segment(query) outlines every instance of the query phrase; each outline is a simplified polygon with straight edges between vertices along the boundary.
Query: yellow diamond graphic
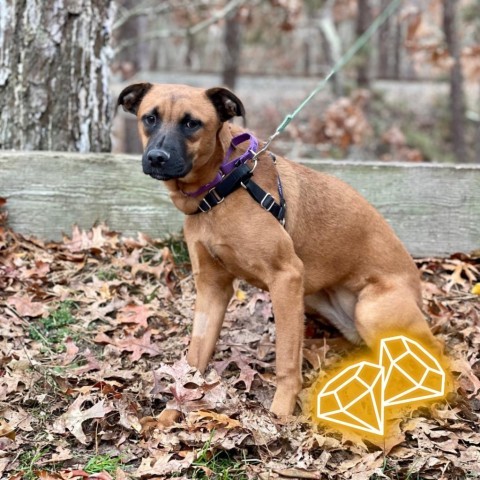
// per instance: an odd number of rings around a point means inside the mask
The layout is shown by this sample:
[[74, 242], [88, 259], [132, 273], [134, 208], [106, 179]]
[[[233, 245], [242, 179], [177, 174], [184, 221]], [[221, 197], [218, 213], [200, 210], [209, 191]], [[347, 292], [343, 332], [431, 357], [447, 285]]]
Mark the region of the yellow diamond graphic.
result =
[[343, 370], [329, 381], [325, 385], [318, 395], [317, 400], [317, 416], [321, 419], [349, 427], [376, 434], [383, 434], [384, 426], [383, 393], [383, 378], [384, 370], [382, 366], [365, 361], [350, 366]]
[[384, 411], [386, 407], [444, 396], [446, 385], [446, 375], [440, 364], [420, 343], [403, 336], [397, 336], [381, 340], [378, 364], [365, 361], [347, 367], [326, 383], [317, 397], [317, 415], [319, 419], [371, 433], [384, 435], [385, 420]]
[[419, 343], [403, 336], [397, 336], [381, 340], [379, 364], [385, 369], [384, 384], [384, 407], [427, 399], [437, 398], [444, 395], [446, 382], [445, 373], [437, 360]]

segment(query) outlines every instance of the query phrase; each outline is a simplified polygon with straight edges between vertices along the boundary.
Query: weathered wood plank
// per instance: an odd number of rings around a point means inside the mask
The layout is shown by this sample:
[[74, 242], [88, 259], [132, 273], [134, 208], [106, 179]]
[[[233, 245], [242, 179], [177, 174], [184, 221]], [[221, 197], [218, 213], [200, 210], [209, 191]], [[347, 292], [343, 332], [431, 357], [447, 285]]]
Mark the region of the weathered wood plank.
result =
[[[36, 235], [46, 239], [59, 239], [62, 232], [69, 233], [74, 222], [84, 228], [90, 228], [95, 221], [105, 220], [114, 229], [129, 235], [142, 231], [157, 237], [180, 230], [184, 218], [172, 205], [162, 184], [142, 174], [139, 156], [99, 154], [79, 154], [52, 152], [0, 152], [0, 196], [8, 198], [10, 225], [20, 233]], [[468, 252], [480, 247], [480, 166], [464, 165], [397, 164], [369, 162], [302, 161], [311, 168], [338, 176], [356, 188], [387, 218], [413, 255], [442, 255], [458, 251]]]
[[303, 161], [310, 167], [339, 177], [354, 187], [376, 207], [390, 223], [411, 253], [417, 256], [442, 255], [457, 252], [469, 252], [480, 247], [480, 165], [476, 166], [468, 165], [398, 164], [378, 162], [341, 162]]
[[28, 234], [34, 234], [47, 239], [60, 239], [62, 232], [70, 233], [72, 225], [76, 223], [83, 228], [90, 228], [94, 222], [106, 220], [111, 227], [128, 235], [141, 231], [157, 236], [179, 231], [182, 224], [182, 216], [171, 203], [167, 193], [160, 182], [151, 181], [142, 173], [139, 157], [102, 154], [72, 154], [39, 152], [21, 153], [14, 152], [8, 153], [0, 152], [0, 195], [7, 198], [10, 224], [17, 232]]

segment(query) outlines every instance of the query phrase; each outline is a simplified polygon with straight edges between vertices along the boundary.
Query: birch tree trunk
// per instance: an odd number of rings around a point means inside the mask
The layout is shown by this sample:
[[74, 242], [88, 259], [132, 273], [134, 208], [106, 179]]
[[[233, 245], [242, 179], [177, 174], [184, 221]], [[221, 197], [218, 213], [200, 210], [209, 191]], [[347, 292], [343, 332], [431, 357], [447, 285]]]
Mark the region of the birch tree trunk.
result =
[[114, 13], [113, 0], [0, 0], [0, 149], [49, 150], [97, 152], [110, 150], [110, 128], [112, 113], [108, 90], [111, 28]]
[[[333, 14], [334, 0], [328, 0], [321, 9], [321, 17], [319, 23], [320, 33], [322, 40], [322, 46], [326, 61], [331, 68], [340, 60], [342, 52], [342, 42], [335, 25]], [[335, 96], [340, 96], [344, 95], [344, 84], [342, 72], [338, 71], [332, 78], [332, 85]]]

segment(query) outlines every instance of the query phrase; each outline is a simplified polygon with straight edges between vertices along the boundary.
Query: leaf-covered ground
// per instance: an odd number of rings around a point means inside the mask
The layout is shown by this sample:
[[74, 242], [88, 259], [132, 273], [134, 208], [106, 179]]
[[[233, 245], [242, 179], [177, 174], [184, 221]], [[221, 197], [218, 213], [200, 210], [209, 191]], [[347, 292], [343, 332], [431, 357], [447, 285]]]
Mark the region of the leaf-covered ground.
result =
[[[125, 239], [101, 225], [86, 233], [75, 228], [71, 237], [53, 244], [15, 234], [0, 224], [0, 479], [134, 478], [210, 478], [415, 479], [449, 479], [480, 478], [480, 348], [479, 255], [454, 254], [450, 259], [418, 259], [423, 276], [425, 307], [436, 335], [445, 342], [456, 384], [445, 400], [406, 413], [397, 419], [391, 436], [383, 443], [369, 441], [353, 434], [340, 434], [311, 423], [304, 414], [281, 421], [267, 412], [274, 390], [274, 324], [268, 294], [238, 283], [211, 368], [205, 377], [190, 369], [183, 359], [188, 343], [195, 294], [184, 244], [180, 241], [156, 241], [139, 234], [137, 239]], [[304, 399], [308, 397], [308, 387], [353, 349], [335, 331], [307, 318], [304, 351]], [[159, 414], [167, 404], [185, 412], [181, 423], [164, 429]]]

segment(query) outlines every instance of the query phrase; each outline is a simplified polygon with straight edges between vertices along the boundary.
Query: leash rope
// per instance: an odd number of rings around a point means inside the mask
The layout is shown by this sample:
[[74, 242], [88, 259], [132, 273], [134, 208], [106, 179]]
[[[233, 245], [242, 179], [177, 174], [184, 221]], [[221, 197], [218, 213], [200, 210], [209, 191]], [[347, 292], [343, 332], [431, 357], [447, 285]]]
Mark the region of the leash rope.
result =
[[374, 20], [369, 27], [355, 42], [331, 69], [329, 73], [323, 78], [311, 92], [292, 113], [287, 114], [274, 133], [270, 136], [261, 149], [257, 151], [253, 158], [255, 160], [268, 149], [270, 145], [287, 127], [291, 122], [303, 109], [320, 91], [324, 89], [330, 79], [349, 62], [368, 42], [383, 24], [398, 8], [403, 0], [393, 0]]

